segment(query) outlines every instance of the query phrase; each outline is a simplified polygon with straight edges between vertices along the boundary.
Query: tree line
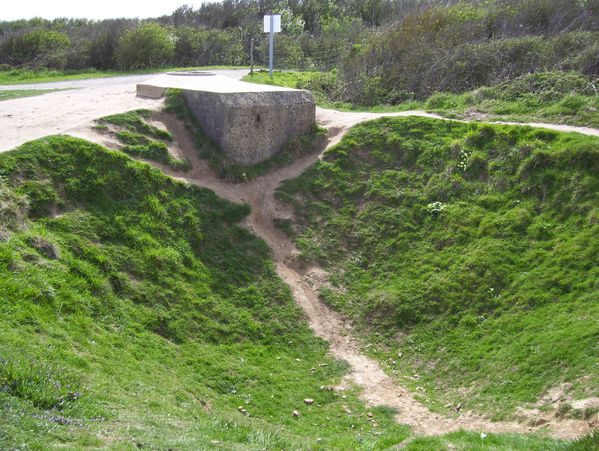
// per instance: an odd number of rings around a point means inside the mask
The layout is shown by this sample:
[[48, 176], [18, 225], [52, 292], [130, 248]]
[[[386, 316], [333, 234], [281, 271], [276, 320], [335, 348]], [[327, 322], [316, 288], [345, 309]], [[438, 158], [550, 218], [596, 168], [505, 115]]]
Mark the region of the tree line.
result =
[[255, 42], [254, 61], [258, 64], [267, 63], [267, 39], [262, 30], [262, 16], [267, 13], [281, 13], [283, 31], [277, 38], [275, 58], [278, 67], [317, 70], [337, 69], [338, 75], [328, 89], [335, 98], [361, 103], [393, 103], [412, 98], [420, 98], [437, 91], [457, 92], [483, 85], [500, 83], [526, 73], [545, 70], [576, 70], [596, 79], [599, 73], [599, 0], [326, 0], [226, 0], [219, 3], [206, 3], [197, 8], [182, 6], [169, 15], [148, 20], [116, 19], [98, 21], [78, 19], [0, 21], [0, 68], [14, 68], [76, 70], [93, 68], [125, 70], [167, 66], [244, 65], [250, 64], [250, 40]]

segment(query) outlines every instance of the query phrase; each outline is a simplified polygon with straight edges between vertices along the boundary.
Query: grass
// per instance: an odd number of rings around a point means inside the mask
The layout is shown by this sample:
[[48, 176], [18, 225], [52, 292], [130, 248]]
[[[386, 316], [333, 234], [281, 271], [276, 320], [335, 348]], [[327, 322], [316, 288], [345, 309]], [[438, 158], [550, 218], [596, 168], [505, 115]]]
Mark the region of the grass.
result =
[[123, 145], [120, 150], [135, 157], [154, 161], [165, 164], [176, 170], [187, 171], [191, 169], [191, 163], [186, 160], [180, 160], [172, 157], [169, 152], [166, 142], [172, 141], [172, 134], [165, 130], [155, 127], [147, 122], [151, 117], [152, 111], [142, 109], [108, 116], [98, 119], [95, 129], [103, 133], [112, 133], [107, 124], [118, 127], [114, 133], [116, 137]]
[[245, 66], [207, 66], [203, 67], [182, 67], [160, 68], [152, 68], [139, 70], [123, 71], [102, 71], [93, 69], [79, 70], [54, 70], [42, 69], [38, 70], [22, 69], [12, 69], [0, 71], [0, 85], [25, 84], [87, 79], [94, 78], [113, 77], [129, 75], [160, 73], [172, 71], [191, 70], [209, 70], [232, 69], [245, 69]]
[[180, 90], [171, 89], [166, 92], [166, 111], [176, 115], [180, 120], [184, 121], [193, 138], [196, 147], [200, 156], [208, 161], [211, 167], [219, 177], [236, 182], [243, 182], [255, 178], [275, 169], [289, 164], [301, 156], [322, 150], [327, 136], [326, 129], [315, 125], [311, 131], [290, 140], [286, 143], [281, 152], [263, 162], [253, 165], [242, 165], [231, 162], [224, 155], [216, 143], [206, 136], [186, 104]]
[[[267, 245], [237, 225], [248, 212], [248, 207], [220, 200], [210, 191], [177, 182], [148, 165], [83, 140], [67, 137], [47, 137], [0, 155], [1, 236], [0, 251], [0, 449], [66, 447], [106, 447], [111, 449], [286, 448], [368, 449], [399, 443], [410, 434], [407, 428], [394, 424], [390, 410], [366, 408], [351, 390], [342, 394], [322, 388], [337, 384], [348, 366], [328, 357], [326, 344], [313, 336], [287, 288], [276, 276]], [[315, 399], [313, 406], [304, 405], [303, 398]], [[371, 423], [366, 413], [373, 412], [377, 425]], [[291, 415], [295, 408], [301, 413], [297, 419]]]
[[[593, 444], [594, 435], [577, 442], [552, 440], [538, 436], [488, 435], [458, 432], [435, 438], [411, 437], [408, 428], [394, 423], [392, 410], [381, 408], [366, 409], [353, 390], [339, 392], [330, 390], [347, 371], [347, 365], [328, 356], [326, 343], [312, 335], [289, 290], [276, 276], [267, 245], [238, 225], [249, 209], [217, 198], [211, 191], [177, 182], [148, 165], [83, 140], [62, 136], [42, 138], [0, 155], [0, 419], [0, 449], [92, 448], [127, 449], [386, 449], [408, 440], [407, 449], [449, 448], [577, 450]], [[314, 398], [314, 405], [305, 405], [304, 398]]]
[[61, 89], [47, 89], [45, 90], [5, 90], [7, 91], [0, 90], [0, 101], [10, 100], [27, 97], [37, 96], [53, 92], [61, 91]]
[[316, 261], [329, 271], [332, 287], [320, 293], [326, 303], [350, 317], [363, 337], [366, 349], [403, 383], [421, 392], [421, 398], [434, 410], [447, 413], [460, 402], [464, 409], [488, 413], [498, 420], [513, 415], [515, 406], [535, 402], [545, 391], [567, 380], [574, 384], [573, 397], [597, 396], [599, 389], [597, 340], [599, 336], [598, 259], [599, 254], [598, 139], [529, 128], [447, 122], [420, 118], [388, 119], [363, 124], [353, 129], [313, 167], [298, 178], [284, 183], [276, 196], [295, 206], [296, 220], [284, 228], [294, 236], [304, 262]]
[[319, 106], [346, 111], [393, 112], [413, 110], [423, 110], [441, 115], [449, 118], [482, 120], [487, 121], [542, 122], [594, 127], [599, 127], [599, 96], [595, 90], [593, 81], [580, 74], [573, 72], [545, 72], [532, 74], [492, 87], [485, 87], [461, 94], [437, 93], [427, 99], [402, 102], [398, 104], [368, 106], [352, 104], [338, 100], [342, 97], [342, 88], [337, 79], [336, 72], [274, 72], [272, 80], [266, 72], [260, 71], [252, 77], [248, 75], [243, 78], [244, 81], [312, 90]]

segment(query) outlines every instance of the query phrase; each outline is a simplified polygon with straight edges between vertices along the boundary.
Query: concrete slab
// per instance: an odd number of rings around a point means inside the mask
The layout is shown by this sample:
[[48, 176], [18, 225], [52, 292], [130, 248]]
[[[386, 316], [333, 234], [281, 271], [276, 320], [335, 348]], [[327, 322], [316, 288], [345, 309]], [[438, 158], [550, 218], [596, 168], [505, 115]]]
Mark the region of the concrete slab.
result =
[[188, 72], [173, 72], [160, 75], [137, 85], [137, 95], [141, 97], [158, 98], [162, 97], [166, 89], [171, 88], [217, 93], [239, 93], [262, 92], [281, 92], [298, 91], [298, 90], [290, 88], [258, 84], [244, 82], [210, 72], [196, 71], [190, 71]]

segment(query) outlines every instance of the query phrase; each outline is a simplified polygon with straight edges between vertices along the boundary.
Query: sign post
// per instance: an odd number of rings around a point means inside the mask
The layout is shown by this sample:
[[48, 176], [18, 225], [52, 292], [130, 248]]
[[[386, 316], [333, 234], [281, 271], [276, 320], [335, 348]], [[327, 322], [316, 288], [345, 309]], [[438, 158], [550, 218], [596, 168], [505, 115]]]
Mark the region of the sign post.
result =
[[281, 15], [277, 14], [264, 15], [264, 32], [269, 33], [269, 75], [272, 79], [273, 75], [274, 55], [274, 33], [281, 32]]

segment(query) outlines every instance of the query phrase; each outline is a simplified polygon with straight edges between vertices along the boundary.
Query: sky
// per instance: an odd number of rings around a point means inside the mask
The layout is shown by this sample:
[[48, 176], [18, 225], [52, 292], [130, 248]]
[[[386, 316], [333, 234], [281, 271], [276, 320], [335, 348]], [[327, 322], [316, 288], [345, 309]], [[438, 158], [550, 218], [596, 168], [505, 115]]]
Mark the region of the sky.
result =
[[26, 19], [37, 17], [52, 19], [59, 17], [97, 19], [124, 17], [131, 18], [137, 17], [141, 18], [156, 17], [169, 14], [179, 7], [186, 4], [196, 8], [202, 3], [206, 3], [211, 0], [0, 0], [0, 21], [7, 21], [19, 19]]

